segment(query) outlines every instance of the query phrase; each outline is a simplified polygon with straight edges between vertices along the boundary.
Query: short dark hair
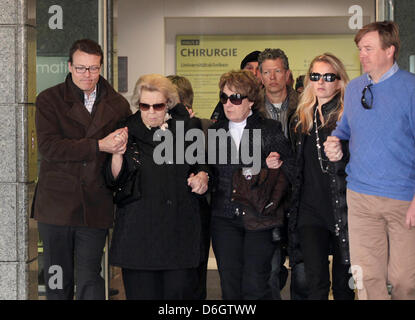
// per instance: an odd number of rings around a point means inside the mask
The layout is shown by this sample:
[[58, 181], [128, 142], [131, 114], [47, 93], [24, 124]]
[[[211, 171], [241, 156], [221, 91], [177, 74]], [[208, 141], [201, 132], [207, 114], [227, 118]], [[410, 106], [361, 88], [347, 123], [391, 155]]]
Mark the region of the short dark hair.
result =
[[355, 36], [354, 40], [357, 46], [363, 36], [372, 31], [377, 31], [379, 35], [382, 46], [382, 49], [386, 49], [393, 45], [395, 49], [394, 54], [394, 61], [396, 61], [399, 55], [400, 45], [399, 30], [398, 26], [395, 22], [391, 21], [385, 21], [381, 22], [377, 21], [379, 22], [374, 22], [364, 26], [359, 31]]
[[76, 41], [72, 44], [72, 45], [69, 52], [69, 57], [68, 62], [73, 63], [73, 54], [78, 50], [79, 50], [88, 54], [92, 54], [95, 55], [100, 56], [100, 63], [102, 66], [103, 62], [103, 52], [100, 45], [94, 41], [89, 39], [81, 39]]
[[289, 65], [288, 58], [282, 49], [275, 49], [267, 48], [259, 54], [258, 58], [259, 68], [262, 73], [262, 63], [266, 60], [270, 59], [271, 60], [275, 60], [279, 58], [282, 60], [284, 67], [285, 70], [289, 70]]

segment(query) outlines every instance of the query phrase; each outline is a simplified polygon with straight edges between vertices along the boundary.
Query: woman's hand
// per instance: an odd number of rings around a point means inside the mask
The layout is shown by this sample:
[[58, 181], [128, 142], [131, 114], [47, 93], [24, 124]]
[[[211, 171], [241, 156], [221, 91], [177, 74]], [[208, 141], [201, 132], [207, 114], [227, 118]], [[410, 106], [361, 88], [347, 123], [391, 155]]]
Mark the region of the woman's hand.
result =
[[205, 193], [207, 191], [208, 187], [208, 183], [209, 177], [207, 173], [203, 171], [201, 171], [196, 175], [195, 176], [192, 172], [187, 180], [188, 184], [192, 189], [191, 191], [195, 193], [200, 195]]
[[343, 156], [342, 148], [341, 143], [339, 138], [335, 136], [328, 136], [327, 140], [323, 143], [325, 153], [328, 159], [333, 162], [341, 160]]
[[280, 168], [284, 161], [280, 160], [280, 154], [276, 152], [271, 152], [266, 159], [266, 163], [269, 169], [276, 169]]

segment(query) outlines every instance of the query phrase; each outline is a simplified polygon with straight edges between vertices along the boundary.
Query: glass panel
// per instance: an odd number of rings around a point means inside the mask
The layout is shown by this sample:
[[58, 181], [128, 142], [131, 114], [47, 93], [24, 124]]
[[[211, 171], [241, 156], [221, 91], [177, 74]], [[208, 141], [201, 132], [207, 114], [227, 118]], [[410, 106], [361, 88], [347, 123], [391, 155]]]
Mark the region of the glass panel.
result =
[[86, 38], [99, 42], [99, 0], [43, 0], [37, 2], [37, 10], [36, 8], [37, 19], [37, 93], [63, 81], [68, 73], [67, 65], [69, 49], [73, 42], [79, 39]]

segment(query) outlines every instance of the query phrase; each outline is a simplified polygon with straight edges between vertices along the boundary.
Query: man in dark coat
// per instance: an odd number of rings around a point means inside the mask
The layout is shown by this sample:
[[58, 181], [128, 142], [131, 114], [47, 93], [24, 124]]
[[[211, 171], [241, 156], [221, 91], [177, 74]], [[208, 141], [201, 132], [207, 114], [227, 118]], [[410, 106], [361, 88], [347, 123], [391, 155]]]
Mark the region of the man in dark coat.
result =
[[73, 299], [74, 291], [74, 284], [76, 284], [76, 299], [105, 299], [104, 281], [100, 275], [100, 266], [108, 228], [113, 225], [113, 209], [112, 192], [105, 187], [102, 171], [102, 167], [107, 154], [118, 152], [126, 148], [127, 129], [123, 128], [114, 131], [117, 122], [131, 114], [129, 104], [100, 74], [103, 56], [101, 47], [95, 41], [85, 39], [74, 42], [70, 50], [68, 66], [70, 72], [63, 83], [59, 84], [40, 93], [36, 102], [36, 125], [41, 162], [38, 182], [33, 203], [32, 215], [38, 222], [38, 227], [44, 250], [44, 270], [47, 299]]
[[[268, 48], [258, 55], [259, 70], [264, 90], [265, 109], [267, 117], [276, 120], [280, 122], [285, 136], [290, 139], [289, 134], [288, 125], [292, 116], [296, 110], [298, 102], [298, 94], [289, 83], [291, 73], [288, 58], [282, 49]], [[290, 256], [291, 275], [290, 296], [291, 300], [301, 300], [306, 299], [307, 295], [304, 266], [299, 245], [292, 244], [296, 238], [294, 234], [289, 232], [286, 239], [296, 248], [295, 252], [288, 252]], [[280, 291], [285, 285], [288, 274], [287, 270], [284, 265], [285, 261], [285, 253], [283, 248], [277, 247], [272, 262], [272, 271], [270, 281], [274, 299], [281, 299]], [[278, 233], [274, 233], [275, 240], [280, 239], [281, 235]]]

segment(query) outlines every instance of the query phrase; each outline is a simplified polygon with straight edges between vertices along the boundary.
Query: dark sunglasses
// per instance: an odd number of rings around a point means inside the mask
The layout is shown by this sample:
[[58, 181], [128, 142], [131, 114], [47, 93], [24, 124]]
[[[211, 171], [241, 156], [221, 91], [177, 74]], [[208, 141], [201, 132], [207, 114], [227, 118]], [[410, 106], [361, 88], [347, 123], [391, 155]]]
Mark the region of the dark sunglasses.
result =
[[322, 76], [324, 78], [322, 79], [326, 82], [333, 82], [337, 79], [340, 80], [340, 76], [337, 75], [333, 73], [326, 73], [322, 75], [323, 74], [317, 73], [310, 73], [310, 77], [309, 75], [310, 80], [314, 82], [315, 81], [319, 81]]
[[223, 92], [220, 92], [219, 99], [220, 97], [220, 102], [224, 105], [227, 103], [228, 99], [229, 99], [232, 104], [237, 105], [241, 105], [243, 100], [243, 99], [247, 98], [247, 96], [243, 96], [240, 94], [233, 94], [229, 96]]
[[[362, 94], [361, 103], [364, 108], [369, 110], [370, 109], [373, 107], [373, 94], [371, 90], [372, 84], [369, 84], [363, 89]], [[366, 93], [368, 90], [369, 94], [367, 95]]]
[[142, 111], [147, 111], [151, 108], [149, 107], [153, 107], [154, 111], [161, 111], [165, 109], [166, 105], [166, 103], [161, 103], [150, 105], [145, 103], [141, 103], [141, 102], [137, 105], [139, 105], [139, 109]]

